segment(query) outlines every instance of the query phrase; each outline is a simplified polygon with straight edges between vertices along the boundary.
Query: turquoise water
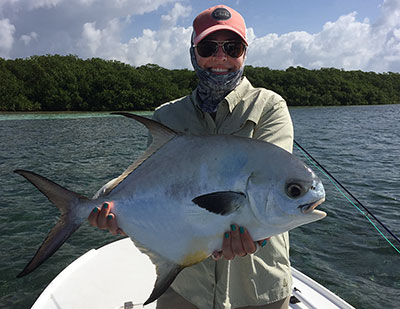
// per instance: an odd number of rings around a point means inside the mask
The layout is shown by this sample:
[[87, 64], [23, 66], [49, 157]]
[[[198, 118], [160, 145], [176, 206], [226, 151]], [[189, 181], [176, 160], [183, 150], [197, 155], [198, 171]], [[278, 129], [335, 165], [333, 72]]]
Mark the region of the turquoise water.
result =
[[[41, 194], [12, 170], [19, 168], [32, 170], [86, 196], [91, 196], [108, 180], [117, 176], [146, 148], [147, 131], [134, 121], [105, 113], [44, 113], [40, 114], [0, 114], [0, 197], [0, 248], [0, 308], [26, 308], [32, 305], [38, 295], [55, 276], [72, 261], [90, 249], [101, 246], [116, 239], [106, 232], [92, 228], [87, 224], [83, 225], [58, 252], [36, 271], [20, 280], [15, 278], [32, 256], [55, 222], [58, 212]], [[387, 225], [396, 234], [400, 236], [400, 105], [386, 106], [364, 106], [326, 108], [292, 108], [291, 112], [295, 127], [296, 140], [311, 153]], [[291, 233], [291, 257], [293, 265], [331, 290], [358, 308], [397, 308], [400, 294], [400, 255], [379, 234], [363, 215], [340, 195], [326, 177], [319, 173], [327, 189], [327, 201], [319, 207], [328, 213], [327, 219], [295, 229]], [[302, 156], [296, 149], [295, 154]]]

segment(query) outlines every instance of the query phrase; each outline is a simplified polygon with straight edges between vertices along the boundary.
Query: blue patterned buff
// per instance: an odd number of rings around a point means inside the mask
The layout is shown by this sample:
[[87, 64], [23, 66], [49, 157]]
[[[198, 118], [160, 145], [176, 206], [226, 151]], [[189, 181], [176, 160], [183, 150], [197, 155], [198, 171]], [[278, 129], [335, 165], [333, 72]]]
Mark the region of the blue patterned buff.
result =
[[208, 71], [201, 68], [200, 67], [197, 62], [193, 45], [190, 49], [191, 61], [194, 69], [199, 79], [199, 82], [197, 88], [199, 96], [202, 102], [200, 107], [203, 112], [214, 113], [216, 112], [218, 105], [240, 82], [243, 74], [244, 68], [244, 63], [239, 70], [226, 74], [222, 75], [214, 74]]

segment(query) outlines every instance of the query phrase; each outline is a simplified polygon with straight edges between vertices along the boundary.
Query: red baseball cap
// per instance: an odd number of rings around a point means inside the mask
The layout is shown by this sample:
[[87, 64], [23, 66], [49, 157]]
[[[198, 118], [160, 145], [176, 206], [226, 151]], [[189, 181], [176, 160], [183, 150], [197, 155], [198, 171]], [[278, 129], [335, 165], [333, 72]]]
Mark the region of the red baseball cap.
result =
[[193, 43], [197, 44], [203, 39], [210, 34], [216, 31], [221, 30], [229, 30], [234, 32], [240, 36], [243, 40], [246, 45], [248, 45], [246, 34], [246, 27], [245, 22], [243, 18], [238, 12], [227, 6], [223, 5], [217, 5], [206, 10], [202, 12], [197, 16], [193, 22]]

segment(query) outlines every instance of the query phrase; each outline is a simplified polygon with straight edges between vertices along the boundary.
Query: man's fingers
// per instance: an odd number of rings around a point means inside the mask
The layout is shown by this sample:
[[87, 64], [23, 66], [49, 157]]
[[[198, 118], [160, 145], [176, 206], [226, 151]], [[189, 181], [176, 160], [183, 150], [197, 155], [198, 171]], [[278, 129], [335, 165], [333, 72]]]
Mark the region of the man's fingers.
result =
[[231, 227], [231, 233], [232, 241], [231, 239], [232, 250], [235, 255], [240, 256], [245, 256], [247, 253], [244, 248], [242, 242], [241, 235], [242, 237], [242, 229], [237, 226], [236, 224], [232, 224]]
[[117, 223], [117, 221], [114, 214], [113, 213], [109, 213], [107, 216], [107, 228], [112, 234], [113, 236], [118, 235], [118, 231], [119, 229]]
[[240, 227], [239, 230], [240, 235], [243, 249], [244, 249], [245, 253], [250, 254], [252, 254], [256, 252], [256, 246], [250, 234], [246, 228], [242, 227]]
[[97, 222], [97, 226], [102, 229], [107, 229], [107, 222], [109, 219], [107, 218], [110, 212], [110, 207], [109, 203], [104, 203], [102, 207], [98, 216]]
[[225, 232], [221, 251], [216, 251], [212, 254], [212, 258], [217, 261], [222, 257], [228, 260], [232, 260], [236, 256], [244, 257], [248, 254], [254, 254], [257, 250], [257, 243], [260, 247], [264, 247], [269, 239], [269, 238], [256, 242], [255, 243], [253, 239], [248, 231], [245, 227], [240, 227], [236, 224], [232, 224], [230, 232]]
[[260, 246], [261, 247], [265, 247], [268, 242], [270, 238], [271, 237], [267, 238], [263, 240], [258, 241], [258, 243]]
[[117, 234], [120, 235], [125, 236], [129, 236], [120, 228], [117, 229]]
[[96, 206], [89, 215], [88, 220], [90, 225], [103, 229], [107, 229], [114, 235], [121, 235], [126, 236], [125, 232], [120, 228], [118, 227], [117, 220], [114, 213], [111, 212], [113, 207], [113, 202], [105, 202], [100, 209]]
[[89, 215], [88, 220], [90, 225], [96, 227], [97, 227], [97, 223], [98, 215], [100, 211], [98, 207], [95, 207]]
[[230, 232], [225, 232], [222, 247], [222, 254], [225, 259], [230, 260], [234, 258], [235, 256], [234, 252], [233, 252], [231, 243], [232, 237]]
[[217, 261], [221, 259], [223, 257], [222, 250], [218, 250], [220, 251], [214, 251], [212, 255], [211, 256], [213, 260]]

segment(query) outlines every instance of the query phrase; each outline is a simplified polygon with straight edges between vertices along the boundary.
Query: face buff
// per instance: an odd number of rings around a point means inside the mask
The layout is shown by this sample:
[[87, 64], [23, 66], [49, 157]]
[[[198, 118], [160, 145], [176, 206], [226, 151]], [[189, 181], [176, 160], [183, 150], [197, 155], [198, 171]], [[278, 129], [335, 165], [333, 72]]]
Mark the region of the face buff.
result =
[[202, 102], [200, 107], [203, 112], [213, 113], [216, 112], [218, 105], [240, 82], [243, 74], [244, 68], [244, 63], [239, 70], [226, 74], [220, 75], [214, 74], [208, 71], [201, 68], [197, 63], [196, 56], [195, 57], [194, 47], [190, 48], [191, 61], [194, 69], [196, 73], [200, 80], [197, 87], [198, 94]]

